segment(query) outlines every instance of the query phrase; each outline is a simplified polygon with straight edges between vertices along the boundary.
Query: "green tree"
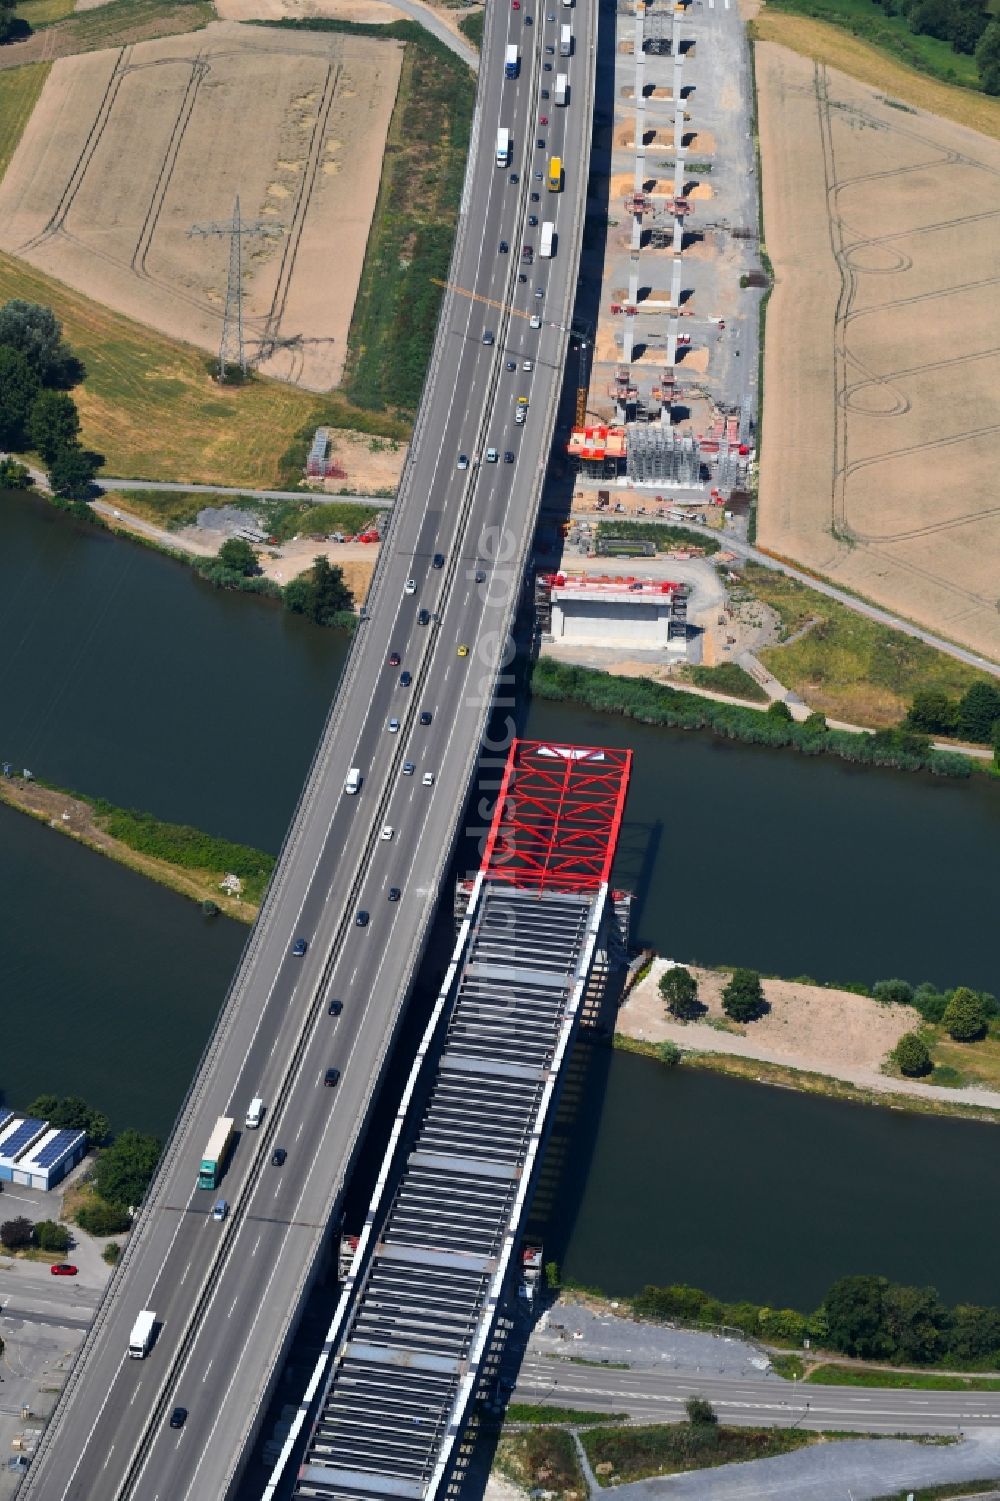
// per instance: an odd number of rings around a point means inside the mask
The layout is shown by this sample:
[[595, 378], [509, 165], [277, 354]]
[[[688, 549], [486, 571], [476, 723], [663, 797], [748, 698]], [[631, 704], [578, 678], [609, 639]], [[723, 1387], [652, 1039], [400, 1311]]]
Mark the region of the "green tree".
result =
[[827, 1327], [827, 1339], [834, 1349], [847, 1355], [870, 1359], [891, 1354], [884, 1328], [884, 1302], [887, 1279], [869, 1275], [855, 1275], [840, 1279], [832, 1285], [824, 1300], [823, 1309]]
[[32, 1244], [34, 1236], [34, 1228], [32, 1222], [25, 1217], [21, 1216], [0, 1224], [0, 1243], [8, 1250], [28, 1249]]
[[0, 448], [22, 449], [27, 445], [29, 416], [40, 389], [39, 380], [25, 356], [15, 349], [0, 346]]
[[656, 1054], [659, 1061], [669, 1067], [675, 1067], [681, 1062], [682, 1056], [681, 1050], [672, 1040], [664, 1040], [656, 1045]]
[[983, 91], [991, 95], [1000, 94], [1000, 20], [995, 19], [989, 22], [976, 47], [974, 55]]
[[108, 1117], [102, 1112], [92, 1107], [80, 1097], [60, 1097], [54, 1094], [42, 1094], [34, 1099], [27, 1107], [27, 1113], [49, 1121], [52, 1125], [61, 1129], [73, 1129], [86, 1131], [90, 1143], [100, 1145], [108, 1135], [110, 1123]]
[[802, 726], [803, 730], [810, 735], [818, 735], [826, 732], [828, 727], [825, 715], [818, 711], [814, 711], [808, 715]]
[[34, 482], [27, 467], [10, 457], [2, 457], [0, 461], [0, 490], [18, 490], [30, 488]]
[[1000, 770], [1000, 720], [994, 724], [992, 737], [993, 755], [993, 760], [995, 769]]
[[787, 703], [782, 700], [775, 700], [769, 706], [766, 712], [772, 719], [776, 719], [786, 723], [791, 723], [793, 719], [791, 711]]
[[127, 1231], [132, 1223], [126, 1208], [98, 1198], [89, 1201], [81, 1206], [75, 1215], [77, 1224], [89, 1234], [101, 1237]]
[[758, 1019], [768, 1011], [769, 1007], [765, 998], [759, 974], [751, 969], [736, 968], [722, 993], [722, 1007], [730, 1018], [739, 1022], [748, 1022]]
[[254, 576], [260, 573], [261, 569], [253, 548], [245, 539], [234, 537], [224, 542], [218, 550], [216, 561], [228, 570], [246, 577]]
[[666, 1004], [669, 1012], [678, 1019], [691, 1020], [702, 1014], [706, 1008], [699, 1002], [697, 982], [684, 966], [674, 966], [663, 974], [659, 981], [659, 992]]
[[685, 1409], [688, 1421], [693, 1426], [715, 1426], [718, 1421], [717, 1414], [709, 1400], [693, 1394], [685, 1401]]
[[943, 1013], [942, 1024], [954, 1040], [962, 1042], [975, 1041], [982, 1037], [986, 1030], [986, 1009], [979, 995], [968, 987], [959, 987], [953, 993]]
[[116, 1241], [109, 1241], [104, 1247], [101, 1254], [106, 1263], [113, 1266], [117, 1263], [121, 1253], [121, 1247]]
[[0, 308], [0, 345], [13, 349], [23, 354], [40, 382], [48, 386], [63, 386], [75, 383], [82, 379], [85, 372], [62, 337], [61, 325], [50, 308], [18, 299], [10, 300]]
[[948, 1312], [933, 1287], [920, 1288], [890, 1283], [884, 1291], [883, 1314], [886, 1335], [893, 1358], [908, 1363], [929, 1363], [939, 1359], [942, 1352], [943, 1335], [948, 1319]]
[[958, 705], [940, 689], [928, 688], [915, 693], [904, 722], [908, 728], [932, 735], [954, 733]]
[[17, 0], [0, 0], [0, 44], [7, 42], [14, 33], [15, 25], [15, 9]]
[[40, 1249], [59, 1254], [65, 1254], [70, 1248], [70, 1233], [66, 1226], [50, 1220], [35, 1223], [34, 1231], [36, 1243]]
[[80, 428], [79, 414], [73, 398], [64, 392], [44, 388], [35, 399], [28, 419], [28, 433], [32, 447], [40, 453], [47, 463], [52, 463], [62, 447], [76, 443]]
[[911, 1032], [905, 1034], [899, 1039], [893, 1052], [893, 1058], [903, 1074], [910, 1077], [920, 1077], [930, 1072], [932, 1066], [928, 1048], [918, 1034]]
[[972, 684], [959, 702], [956, 717], [956, 726], [959, 734], [964, 738], [986, 744], [991, 744], [995, 724], [1000, 720], [1000, 685], [983, 679]]
[[95, 1185], [100, 1196], [111, 1204], [123, 1207], [139, 1205], [155, 1172], [162, 1148], [161, 1142], [155, 1137], [131, 1129], [121, 1133], [99, 1157], [95, 1171]]
[[103, 461], [100, 455], [82, 448], [79, 444], [74, 442], [62, 446], [56, 453], [49, 467], [49, 480], [56, 495], [69, 499], [87, 500], [92, 492], [94, 479], [98, 469]]
[[352, 596], [344, 581], [341, 568], [331, 565], [326, 557], [321, 555], [315, 558], [312, 569], [289, 582], [284, 591], [285, 605], [291, 612], [304, 614], [315, 623], [327, 626], [337, 624], [339, 616], [351, 608]]

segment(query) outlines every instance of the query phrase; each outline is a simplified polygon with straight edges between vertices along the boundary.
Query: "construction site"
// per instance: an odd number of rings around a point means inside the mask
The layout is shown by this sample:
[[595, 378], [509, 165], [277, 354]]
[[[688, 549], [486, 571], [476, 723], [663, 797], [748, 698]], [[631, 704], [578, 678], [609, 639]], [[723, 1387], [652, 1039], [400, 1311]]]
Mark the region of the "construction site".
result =
[[744, 512], [755, 456], [758, 289], [767, 284], [758, 259], [756, 193], [752, 147], [746, 127], [751, 114], [743, 29], [738, 11], [725, 0], [670, 4], [620, 0], [616, 21], [613, 117], [596, 121], [595, 161], [609, 164], [592, 175], [590, 214], [607, 222], [598, 323], [578, 339], [578, 402], [567, 454], [582, 489], [616, 486], [616, 511], [645, 511], [653, 490], [657, 505], [703, 512], [708, 505]]
[[[399, 42], [333, 33], [273, 30], [215, 21], [201, 31], [64, 58], [55, 62], [0, 187], [0, 246], [89, 297], [215, 357], [222, 376], [252, 368], [312, 390], [326, 391], [338, 384], [380, 180], [384, 145], [398, 86], [403, 49]], [[331, 246], [335, 246], [336, 276], [329, 275]]]

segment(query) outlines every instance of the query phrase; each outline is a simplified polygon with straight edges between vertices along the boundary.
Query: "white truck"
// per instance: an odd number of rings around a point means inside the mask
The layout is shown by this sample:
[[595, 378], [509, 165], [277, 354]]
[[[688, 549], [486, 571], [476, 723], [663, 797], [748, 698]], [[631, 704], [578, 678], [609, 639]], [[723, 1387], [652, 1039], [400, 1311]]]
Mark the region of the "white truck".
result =
[[572, 50], [572, 33], [570, 25], [565, 24], [560, 27], [559, 54], [562, 57], [570, 57]]
[[344, 788], [345, 793], [349, 795], [356, 795], [360, 790], [362, 779], [360, 769], [352, 767], [349, 771], [348, 775], [345, 781]]
[[510, 132], [507, 127], [499, 127], [497, 131], [496, 144], [496, 154], [495, 159], [497, 167], [508, 167], [511, 157], [511, 143]]
[[553, 256], [554, 244], [554, 223], [550, 221], [544, 221], [542, 227], [540, 245], [540, 256], [543, 258], [550, 258]]
[[516, 44], [511, 44], [506, 47], [505, 56], [505, 77], [508, 79], [517, 79], [519, 72], [519, 61], [518, 50]]
[[134, 1324], [129, 1338], [128, 1353], [130, 1358], [141, 1359], [145, 1357], [151, 1347], [155, 1330], [156, 1320], [156, 1312], [149, 1310], [143, 1310], [138, 1316]]
[[558, 73], [555, 80], [554, 97], [556, 106], [565, 107], [568, 99], [568, 75], [565, 73]]

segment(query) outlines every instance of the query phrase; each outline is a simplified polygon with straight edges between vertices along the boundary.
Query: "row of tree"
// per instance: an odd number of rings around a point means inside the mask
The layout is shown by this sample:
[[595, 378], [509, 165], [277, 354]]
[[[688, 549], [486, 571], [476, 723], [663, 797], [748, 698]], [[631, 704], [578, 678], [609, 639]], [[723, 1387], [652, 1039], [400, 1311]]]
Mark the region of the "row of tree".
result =
[[758, 1305], [748, 1301], [724, 1302], [699, 1289], [683, 1285], [663, 1287], [647, 1286], [633, 1301], [633, 1310], [640, 1316], [684, 1322], [705, 1327], [731, 1327], [769, 1343], [801, 1345], [805, 1339], [820, 1348], [855, 1357], [912, 1365], [937, 1365], [962, 1369], [995, 1369], [1000, 1363], [1000, 1307], [965, 1304], [945, 1305], [934, 1288], [900, 1285], [878, 1276], [863, 1274], [844, 1277], [833, 1284], [817, 1310], [810, 1314]]
[[344, 579], [342, 570], [322, 555], [316, 557], [311, 568], [285, 585], [284, 589], [264, 577], [255, 551], [250, 543], [241, 538], [231, 538], [222, 544], [216, 556], [199, 564], [199, 573], [219, 588], [243, 589], [280, 595], [289, 611], [303, 615], [323, 627], [354, 624], [352, 595]]
[[914, 35], [927, 35], [950, 44], [954, 52], [964, 55], [974, 55], [982, 89], [989, 94], [1000, 94], [1000, 24], [980, 0], [874, 0], [888, 16], [904, 16], [910, 30]]
[[942, 690], [935, 688], [920, 690], [915, 694], [905, 721], [908, 728], [931, 735], [950, 735], [980, 744], [1000, 746], [1000, 683], [986, 679], [974, 682], [960, 699], [952, 699]]
[[68, 389], [84, 378], [85, 370], [63, 338], [61, 326], [51, 309], [15, 298], [0, 307], [0, 449], [37, 451], [47, 465], [50, 485], [57, 496], [72, 500], [84, 500], [91, 494], [94, 478], [103, 460], [101, 455], [83, 447], [79, 440], [80, 422], [77, 407]]
[[[722, 1008], [730, 1019], [743, 1023], [754, 1021], [766, 1014], [770, 1008], [765, 996], [759, 973], [747, 968], [736, 968], [722, 991]], [[659, 982], [659, 990], [670, 1014], [680, 1020], [696, 1020], [707, 1012], [707, 1007], [699, 999], [697, 981], [686, 967], [675, 966], [664, 973]]]
[[63, 1256], [70, 1248], [71, 1236], [67, 1227], [50, 1220], [34, 1223], [25, 1217], [16, 1217], [0, 1224], [0, 1243], [6, 1250], [15, 1251], [36, 1248]]

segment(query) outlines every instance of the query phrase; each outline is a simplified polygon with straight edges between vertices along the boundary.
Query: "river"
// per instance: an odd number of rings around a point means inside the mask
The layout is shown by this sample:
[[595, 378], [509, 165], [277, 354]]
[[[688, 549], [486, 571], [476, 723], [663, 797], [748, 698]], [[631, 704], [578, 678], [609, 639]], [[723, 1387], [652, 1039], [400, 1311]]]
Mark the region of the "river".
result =
[[[548, 1152], [538, 1204], [548, 1250], [575, 1279], [619, 1289], [670, 1279], [696, 1281], [717, 1293], [809, 1305], [837, 1273], [865, 1268], [936, 1283], [944, 1294], [995, 1300], [996, 1128], [856, 1108], [581, 1047], [567, 1094], [573, 1129]], [[1000, 823], [1000, 788], [984, 780], [950, 783], [643, 727], [568, 706], [533, 702], [525, 716], [525, 735], [634, 746], [635, 772], [615, 878], [637, 890], [635, 936], [680, 959], [747, 963], [778, 974], [871, 980], [893, 974], [1000, 989], [990, 898]], [[0, 754], [48, 779], [277, 850], [341, 670], [346, 643], [257, 599], [209, 590], [186, 567], [68, 520], [37, 500], [0, 496]], [[0, 806], [0, 984], [4, 1021], [0, 1084], [6, 1102], [21, 1106], [40, 1091], [76, 1091], [108, 1111], [116, 1128], [169, 1129], [247, 933], [222, 919], [207, 923], [197, 908]]]

